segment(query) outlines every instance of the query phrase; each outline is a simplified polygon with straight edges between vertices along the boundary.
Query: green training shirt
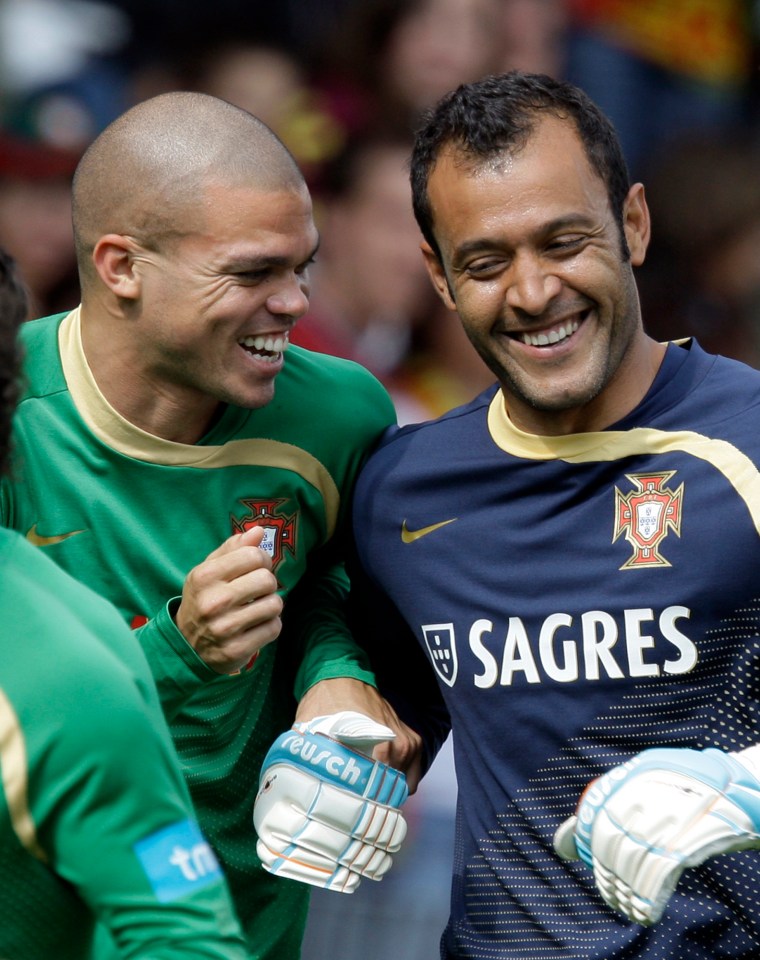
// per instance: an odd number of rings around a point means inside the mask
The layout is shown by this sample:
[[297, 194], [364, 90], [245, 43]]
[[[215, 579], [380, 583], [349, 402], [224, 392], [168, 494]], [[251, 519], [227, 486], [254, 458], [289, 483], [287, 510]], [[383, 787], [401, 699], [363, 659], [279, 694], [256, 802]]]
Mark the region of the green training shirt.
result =
[[241, 960], [245, 955], [242, 934], [215, 857], [200, 833], [142, 650], [111, 606], [62, 571], [13, 531], [0, 530], [0, 858], [0, 956], [13, 960], [82, 960], [89, 955], [97, 916], [111, 932], [126, 957], [156, 960]]
[[[350, 493], [359, 467], [385, 427], [395, 419], [390, 398], [376, 379], [355, 363], [290, 347], [270, 405], [253, 411], [228, 406], [200, 444], [186, 445], [158, 439], [124, 420], [103, 398], [87, 365], [81, 345], [78, 311], [24, 324], [27, 390], [16, 415], [14, 473], [3, 485], [0, 500], [3, 521], [26, 536], [56, 562], [115, 604], [126, 621], [139, 631], [203, 829], [221, 859], [254, 958], [284, 960], [298, 956], [308, 904], [308, 886], [266, 874], [256, 856], [251, 814], [261, 761], [275, 737], [291, 724], [297, 699], [318, 680], [345, 676], [373, 682], [367, 661], [350, 638], [341, 613], [346, 584], [342, 566]], [[261, 651], [250, 669], [236, 676], [219, 676], [204, 664], [180, 634], [171, 617], [187, 573], [232, 534], [255, 524], [263, 526], [285, 604], [282, 635]]]

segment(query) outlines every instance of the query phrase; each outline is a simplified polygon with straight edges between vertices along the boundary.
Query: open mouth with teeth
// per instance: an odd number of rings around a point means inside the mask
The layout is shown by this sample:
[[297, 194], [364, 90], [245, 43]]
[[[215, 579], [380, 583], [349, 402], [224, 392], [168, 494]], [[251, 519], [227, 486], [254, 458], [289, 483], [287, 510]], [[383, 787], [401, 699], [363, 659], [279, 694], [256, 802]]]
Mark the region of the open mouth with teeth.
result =
[[580, 325], [580, 321], [576, 320], [572, 320], [546, 331], [542, 331], [534, 333], [528, 332], [522, 332], [515, 337], [526, 345], [537, 347], [553, 346], [566, 340], [574, 334], [578, 329]]
[[240, 345], [248, 352], [257, 359], [273, 362], [279, 360], [284, 352], [288, 349], [289, 341], [287, 335], [269, 336], [261, 335], [259, 336], [248, 336], [239, 341]]

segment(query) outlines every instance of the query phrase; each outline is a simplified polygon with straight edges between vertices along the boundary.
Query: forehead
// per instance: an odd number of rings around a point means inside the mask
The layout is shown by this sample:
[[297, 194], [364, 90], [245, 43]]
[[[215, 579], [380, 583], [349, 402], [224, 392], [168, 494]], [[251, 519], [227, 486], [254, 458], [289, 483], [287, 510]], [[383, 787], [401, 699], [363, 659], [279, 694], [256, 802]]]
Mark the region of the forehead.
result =
[[539, 122], [525, 145], [514, 152], [505, 152], [486, 160], [469, 157], [455, 147], [445, 147], [430, 175], [428, 189], [436, 235], [459, 231], [468, 224], [509, 219], [517, 225], [525, 220], [552, 219], [575, 211], [587, 215], [609, 210], [606, 186], [589, 162], [582, 143], [573, 125], [554, 117], [546, 117]]
[[297, 262], [308, 258], [317, 242], [317, 234], [310, 195], [305, 184], [285, 185], [279, 188], [265, 190], [247, 186], [211, 183], [202, 190], [200, 202], [192, 204], [187, 211], [191, 217], [185, 239], [192, 247], [201, 245], [228, 255], [232, 250], [292, 258]]

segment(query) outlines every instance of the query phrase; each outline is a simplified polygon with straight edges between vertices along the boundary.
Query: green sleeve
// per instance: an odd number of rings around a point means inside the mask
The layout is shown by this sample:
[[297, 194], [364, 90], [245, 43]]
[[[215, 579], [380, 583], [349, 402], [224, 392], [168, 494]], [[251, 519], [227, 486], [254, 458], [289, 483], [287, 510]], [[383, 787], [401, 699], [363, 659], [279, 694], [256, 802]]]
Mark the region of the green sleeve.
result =
[[192, 695], [211, 681], [218, 679], [219, 675], [204, 662], [186, 640], [174, 622], [173, 614], [179, 604], [179, 597], [167, 603], [154, 618], [135, 631], [150, 666], [164, 714], [168, 720], [172, 719]]
[[346, 610], [349, 582], [343, 565], [334, 564], [321, 573], [305, 579], [289, 598], [288, 611], [295, 610], [293, 625], [299, 638], [302, 655], [294, 686], [294, 695], [298, 701], [309, 688], [321, 680], [345, 677], [357, 679], [375, 686], [375, 678], [370, 668], [368, 656], [355, 642], [347, 624]]
[[30, 801], [41, 848], [55, 873], [74, 888], [111, 935], [123, 956], [140, 960], [242, 960], [247, 955], [226, 882], [210, 848], [201, 835], [166, 726], [121, 666], [93, 649], [89, 664], [75, 670], [57, 667], [57, 681], [45, 682], [46, 699], [54, 698], [56, 711], [66, 718], [66, 724], [54, 726], [40, 723], [47, 709], [39, 703], [26, 719], [34, 765], [30, 786]]
[[298, 701], [311, 686], [322, 680], [343, 677], [358, 679], [375, 687], [376, 683], [367, 654], [354, 639], [348, 623], [347, 608], [350, 585], [344, 562], [350, 535], [351, 496], [359, 472], [386, 429], [397, 421], [393, 404], [385, 388], [365, 370], [357, 367], [355, 372], [358, 378], [351, 392], [354, 404], [352, 421], [357, 432], [350, 438], [341, 438], [341, 451], [346, 460], [341, 488], [341, 505], [335, 531], [330, 542], [310, 558], [310, 573], [289, 598], [287, 610], [297, 612], [293, 615], [303, 657], [295, 679], [294, 693]]

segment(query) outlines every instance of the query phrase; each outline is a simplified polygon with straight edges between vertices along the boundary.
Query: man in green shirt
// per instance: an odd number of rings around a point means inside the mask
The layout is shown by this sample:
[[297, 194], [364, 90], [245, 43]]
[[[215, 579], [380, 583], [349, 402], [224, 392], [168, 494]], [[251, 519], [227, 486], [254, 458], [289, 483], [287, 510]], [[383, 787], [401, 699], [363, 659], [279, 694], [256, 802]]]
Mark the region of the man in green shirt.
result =
[[221, 861], [248, 938], [250, 957], [288, 960], [298, 956], [308, 904], [308, 886], [265, 873], [256, 854], [251, 814], [262, 759], [275, 738], [292, 723], [349, 709], [367, 715], [399, 732], [383, 758], [403, 768], [418, 745], [377, 693], [368, 664], [346, 629], [342, 608], [346, 585], [342, 564], [349, 497], [357, 471], [394, 414], [387, 392], [362, 367], [288, 345], [289, 330], [308, 307], [308, 272], [319, 242], [308, 191], [293, 158], [267, 127], [245, 111], [203, 94], [170, 93], [142, 102], [119, 118], [94, 141], [79, 164], [73, 187], [74, 227], [82, 290], [82, 305], [73, 312], [24, 325], [27, 388], [16, 417], [14, 474], [0, 492], [0, 517], [64, 568], [115, 604], [129, 624], [138, 629], [203, 828]]
[[[157, 960], [244, 960], [244, 943], [228, 890], [212, 850], [200, 832], [143, 652], [112, 606], [73, 579], [14, 532], [0, 528], [0, 911], [0, 956], [14, 960], [83, 960], [90, 955], [97, 917], [119, 946], [119, 956]], [[0, 250], [0, 473], [5, 468], [18, 371], [17, 328], [25, 316], [26, 299], [12, 260]]]

